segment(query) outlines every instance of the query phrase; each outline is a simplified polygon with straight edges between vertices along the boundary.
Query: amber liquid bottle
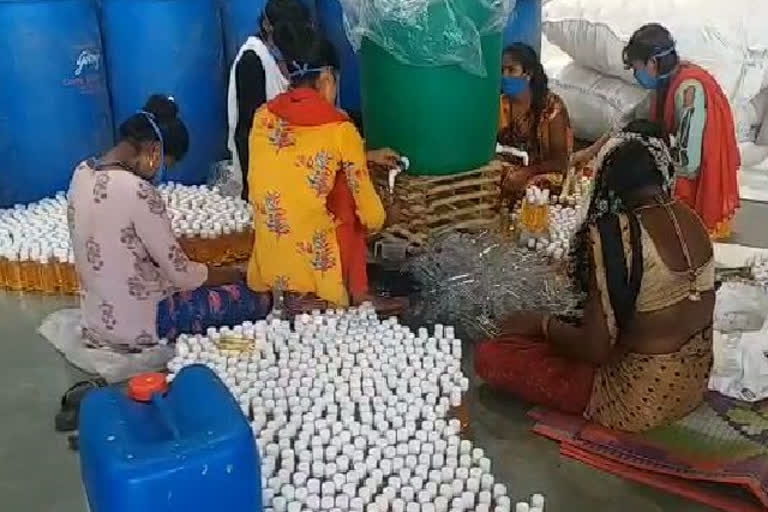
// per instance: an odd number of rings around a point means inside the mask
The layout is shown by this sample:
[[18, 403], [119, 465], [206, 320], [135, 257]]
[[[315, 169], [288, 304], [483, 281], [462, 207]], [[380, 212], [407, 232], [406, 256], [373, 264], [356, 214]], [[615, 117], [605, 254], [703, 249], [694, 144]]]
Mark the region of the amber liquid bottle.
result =
[[80, 284], [75, 265], [75, 260], [74, 255], [71, 251], [67, 256], [67, 257], [64, 275], [65, 276], [64, 289], [63, 291], [68, 294], [77, 294], [80, 289]]
[[37, 271], [37, 264], [31, 253], [30, 248], [25, 248], [20, 253], [19, 263], [21, 271], [21, 283], [23, 291], [36, 291], [39, 281]]
[[55, 294], [59, 292], [60, 288], [57, 277], [55, 261], [53, 257], [52, 251], [49, 250], [42, 254], [40, 260], [40, 265], [39, 269], [42, 292], [49, 295]]
[[12, 250], [8, 252], [8, 272], [6, 282], [8, 289], [14, 291], [19, 291], [23, 290], [23, 286], [20, 261], [20, 255], [18, 250]]
[[6, 248], [0, 248], [0, 289], [4, 289], [8, 288], [9, 270], [9, 261]]

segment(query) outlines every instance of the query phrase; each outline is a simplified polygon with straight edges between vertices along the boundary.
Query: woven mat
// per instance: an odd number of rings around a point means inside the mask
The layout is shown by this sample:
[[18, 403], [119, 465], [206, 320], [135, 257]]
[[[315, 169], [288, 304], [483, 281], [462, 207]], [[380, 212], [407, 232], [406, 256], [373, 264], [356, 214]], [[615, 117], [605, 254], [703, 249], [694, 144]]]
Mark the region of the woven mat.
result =
[[749, 405], [711, 392], [703, 405], [686, 417], [671, 425], [640, 434], [630, 434], [613, 431], [589, 422], [581, 418], [540, 409], [535, 410], [530, 414], [537, 422], [533, 432], [560, 442], [561, 454], [601, 470], [661, 489], [722, 510], [734, 512], [756, 512], [768, 509], [768, 402]]

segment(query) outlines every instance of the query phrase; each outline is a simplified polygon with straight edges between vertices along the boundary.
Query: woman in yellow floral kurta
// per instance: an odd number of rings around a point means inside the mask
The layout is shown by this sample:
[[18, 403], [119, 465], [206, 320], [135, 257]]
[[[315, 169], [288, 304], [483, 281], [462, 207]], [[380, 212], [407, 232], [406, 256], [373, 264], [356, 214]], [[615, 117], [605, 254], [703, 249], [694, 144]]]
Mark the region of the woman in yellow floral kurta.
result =
[[250, 137], [249, 185], [255, 214], [255, 244], [248, 271], [248, 284], [252, 290], [263, 291], [274, 288], [304, 294], [312, 294], [335, 305], [347, 306], [349, 299], [342, 274], [340, 250], [336, 234], [337, 221], [328, 210], [327, 201], [339, 172], [343, 172], [354, 200], [358, 219], [369, 232], [379, 230], [385, 222], [385, 211], [368, 174], [364, 144], [352, 122], [334, 107], [336, 88], [333, 59], [317, 41], [309, 41], [313, 46], [301, 63], [294, 62], [291, 74], [292, 89], [274, 99], [256, 113]]

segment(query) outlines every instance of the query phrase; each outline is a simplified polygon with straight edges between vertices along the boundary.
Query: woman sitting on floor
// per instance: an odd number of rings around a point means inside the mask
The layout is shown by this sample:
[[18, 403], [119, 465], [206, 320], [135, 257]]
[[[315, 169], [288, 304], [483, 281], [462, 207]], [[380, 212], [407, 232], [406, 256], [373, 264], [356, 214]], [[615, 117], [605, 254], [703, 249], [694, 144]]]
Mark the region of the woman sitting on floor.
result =
[[673, 166], [666, 144], [658, 138], [624, 131], [611, 140], [599, 157], [595, 187], [585, 224], [577, 234], [572, 259], [574, 281], [586, 295], [582, 325], [575, 326], [544, 314], [515, 313], [506, 322], [503, 337], [477, 347], [476, 371], [490, 386], [509, 392], [527, 401], [583, 416], [605, 426], [624, 431], [644, 431], [679, 419], [699, 405], [706, 389], [712, 358], [712, 320], [715, 296], [713, 250], [706, 228], [692, 209], [670, 196]]
[[504, 50], [502, 58], [502, 90], [500, 124], [498, 138], [500, 144], [524, 150], [529, 154], [529, 166], [516, 166], [508, 171], [503, 180], [502, 189], [507, 198], [515, 199], [522, 194], [529, 182], [549, 179], [559, 183], [568, 169], [573, 140], [568, 111], [562, 99], [549, 90], [547, 76], [535, 51], [525, 44], [515, 43]]
[[92, 347], [106, 347], [123, 352], [137, 352], [157, 344], [159, 337], [174, 338], [179, 332], [202, 332], [209, 326], [229, 325], [265, 317], [271, 307], [271, 296], [254, 294], [244, 284], [229, 284], [241, 281], [241, 273], [235, 270], [211, 268], [189, 260], [175, 239], [163, 200], [151, 180], [166, 167], [182, 159], [188, 150], [188, 132], [178, 116], [177, 106], [170, 98], [156, 95], [150, 98], [145, 108], [125, 121], [120, 127], [120, 142], [99, 158], [81, 163], [75, 171], [70, 188], [68, 213], [76, 267], [81, 283], [81, 302], [84, 336]]
[[337, 90], [336, 74], [338, 66], [333, 47], [318, 35], [303, 31], [292, 35], [293, 44], [283, 50], [289, 63], [291, 89], [271, 101], [256, 113], [250, 139], [250, 200], [254, 207], [255, 242], [248, 273], [248, 283], [252, 290], [265, 291], [275, 288], [289, 293], [289, 309], [298, 310], [355, 304], [372, 299], [378, 310], [400, 307], [401, 301], [369, 296], [366, 269], [366, 232], [380, 230], [386, 219], [386, 213], [369, 175], [363, 141], [350, 119], [334, 107]]

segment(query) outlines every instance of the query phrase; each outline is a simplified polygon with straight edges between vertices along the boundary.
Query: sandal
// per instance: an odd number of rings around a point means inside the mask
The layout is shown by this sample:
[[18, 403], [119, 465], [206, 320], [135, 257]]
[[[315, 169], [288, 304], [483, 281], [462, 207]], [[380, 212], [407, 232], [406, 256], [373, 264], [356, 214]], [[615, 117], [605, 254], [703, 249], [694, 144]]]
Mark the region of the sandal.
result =
[[107, 382], [102, 378], [95, 378], [90, 380], [78, 382], [67, 390], [61, 398], [61, 406], [60, 410], [55, 417], [55, 430], [58, 432], [72, 432], [78, 430], [80, 404], [87, 393], [92, 390], [107, 386]]

